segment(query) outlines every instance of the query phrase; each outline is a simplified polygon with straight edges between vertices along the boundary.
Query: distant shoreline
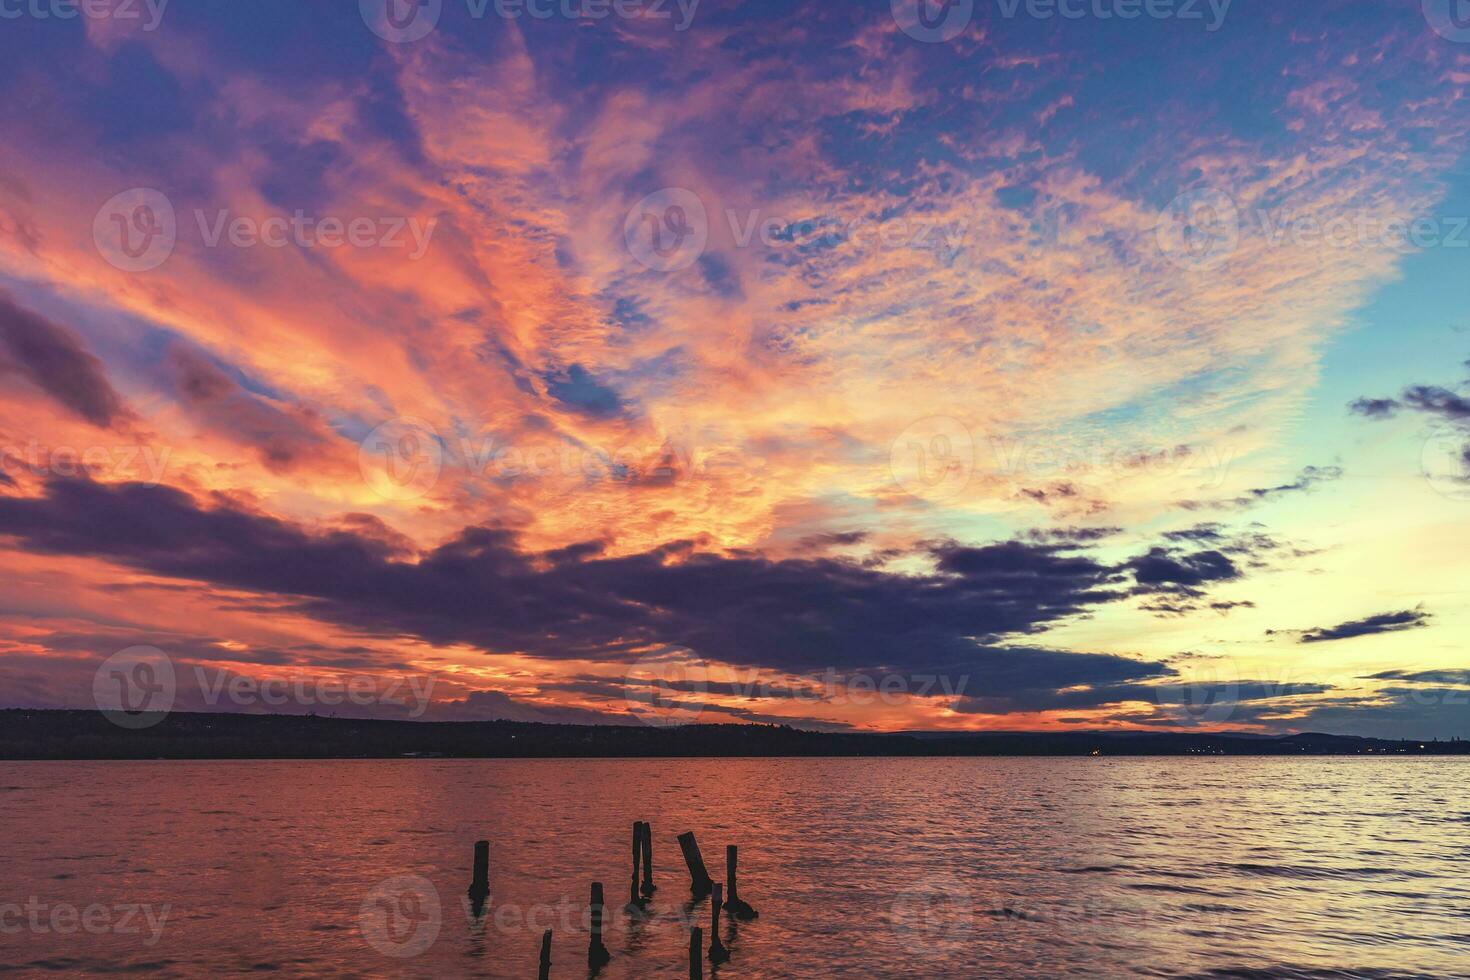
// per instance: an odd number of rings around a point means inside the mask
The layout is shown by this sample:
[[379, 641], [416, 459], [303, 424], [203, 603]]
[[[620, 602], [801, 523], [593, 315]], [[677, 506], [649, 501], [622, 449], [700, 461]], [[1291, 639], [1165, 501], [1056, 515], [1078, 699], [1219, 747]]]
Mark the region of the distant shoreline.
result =
[[435, 722], [349, 719], [306, 715], [257, 715], [218, 713], [174, 713], [136, 731], [118, 726], [98, 711], [0, 709], [0, 761], [465, 758], [695, 758], [922, 757], [1247, 756], [1423, 756], [1470, 755], [1470, 741], [1392, 740], [1312, 733], [1276, 737], [1237, 733], [1159, 732], [913, 733], [887, 734], [824, 733], [768, 725], [620, 726], [575, 726], [503, 721]]

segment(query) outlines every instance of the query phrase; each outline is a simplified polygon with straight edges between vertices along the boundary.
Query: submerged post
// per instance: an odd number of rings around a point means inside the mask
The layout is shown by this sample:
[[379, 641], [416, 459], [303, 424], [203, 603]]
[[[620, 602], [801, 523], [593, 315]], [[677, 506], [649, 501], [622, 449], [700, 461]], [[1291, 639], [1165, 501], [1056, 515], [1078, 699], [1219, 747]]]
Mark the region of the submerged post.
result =
[[690, 980], [703, 980], [702, 951], [702, 929], [695, 926], [691, 931], [689, 949], [689, 972]]
[[653, 880], [652, 861], [652, 846], [651, 823], [644, 821], [642, 825], [642, 866], [643, 878], [641, 888], [641, 892], [644, 898], [650, 898], [656, 890]]
[[488, 874], [489, 852], [489, 841], [482, 840], [475, 843], [474, 850], [472, 882], [468, 890], [468, 895], [471, 901], [474, 915], [479, 915], [490, 892]]
[[738, 849], [736, 845], [727, 845], [727, 875], [728, 895], [726, 903], [731, 915], [741, 920], [747, 921], [755, 918], [759, 915], [749, 904], [740, 899], [738, 892]]
[[591, 932], [588, 950], [588, 968], [595, 972], [608, 963], [611, 958], [610, 954], [602, 939], [604, 900], [603, 885], [599, 881], [591, 884], [590, 911]]
[[691, 891], [697, 898], [709, 894], [713, 883], [708, 873], [693, 832], [687, 832], [677, 837], [691, 876]]
[[551, 963], [551, 950], [553, 933], [552, 929], [546, 929], [542, 938], [538, 976], [539, 980], [549, 980]]
[[710, 932], [711, 938], [708, 954], [711, 966], [715, 966], [728, 960], [730, 955], [719, 936], [719, 918], [722, 906], [722, 886], [719, 882], [713, 885], [711, 904], [711, 923]]
[[624, 910], [631, 913], [642, 912], [645, 908], [647, 903], [640, 893], [640, 867], [643, 850], [643, 842], [644, 824], [640, 821], [635, 821], [632, 830], [632, 873], [630, 887], [630, 899]]

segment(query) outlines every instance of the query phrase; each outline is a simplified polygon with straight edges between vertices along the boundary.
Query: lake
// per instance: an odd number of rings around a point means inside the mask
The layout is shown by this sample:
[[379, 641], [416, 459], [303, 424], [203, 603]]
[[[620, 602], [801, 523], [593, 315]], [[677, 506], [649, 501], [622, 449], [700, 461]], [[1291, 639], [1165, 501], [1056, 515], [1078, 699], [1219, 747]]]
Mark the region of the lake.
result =
[[[732, 959], [707, 977], [911, 976], [1024, 977], [1092, 976], [1366, 978], [1467, 976], [1470, 963], [1470, 760], [1335, 758], [968, 759], [492, 760], [74, 763], [0, 763], [0, 971], [193, 975], [270, 971], [296, 976], [535, 977], [542, 930], [554, 929], [553, 977], [586, 977], [588, 884], [606, 884], [607, 978], [687, 977], [687, 922], [708, 927], [708, 901], [692, 906], [676, 834], [694, 830], [715, 880], [723, 878], [725, 844], [740, 845], [740, 895], [761, 912], [754, 922], [720, 922]], [[652, 822], [656, 897], [640, 921], [627, 915], [632, 823]], [[491, 841], [491, 903], [479, 919], [464, 907], [474, 840]]]

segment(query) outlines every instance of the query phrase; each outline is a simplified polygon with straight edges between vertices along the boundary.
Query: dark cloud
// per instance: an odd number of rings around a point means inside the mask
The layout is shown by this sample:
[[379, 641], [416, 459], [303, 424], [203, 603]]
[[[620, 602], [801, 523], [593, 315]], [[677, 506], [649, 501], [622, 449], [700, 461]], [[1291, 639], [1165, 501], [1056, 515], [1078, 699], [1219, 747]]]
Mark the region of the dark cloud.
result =
[[1291, 494], [1309, 491], [1321, 484], [1338, 480], [1343, 476], [1343, 469], [1335, 466], [1307, 466], [1302, 469], [1295, 480], [1287, 483], [1269, 487], [1249, 489], [1237, 497], [1207, 501], [1187, 500], [1178, 503], [1181, 508], [1192, 511], [1202, 510], [1239, 511]]
[[1063, 544], [1090, 544], [1121, 533], [1124, 529], [1114, 526], [1103, 527], [1069, 527], [1045, 529], [1032, 529], [1023, 534], [1027, 540], [1044, 543]]
[[1470, 669], [1441, 669], [1410, 671], [1396, 669], [1383, 671], [1367, 676], [1363, 679], [1384, 680], [1394, 680], [1443, 684], [1470, 685]]
[[1373, 398], [1360, 398], [1350, 403], [1349, 410], [1353, 413], [1369, 418], [1384, 418], [1391, 417], [1400, 407], [1400, 403], [1393, 399]]
[[803, 551], [824, 551], [837, 548], [848, 547], [863, 543], [869, 538], [869, 533], [862, 531], [851, 531], [849, 532], [829, 532], [808, 536], [801, 539], [796, 547]]
[[164, 366], [181, 404], [188, 408], [192, 417], [207, 427], [252, 448], [264, 466], [274, 472], [284, 472], [301, 463], [320, 458], [329, 441], [320, 419], [311, 412], [299, 407], [279, 404], [275, 399], [251, 391], [202, 352], [183, 344], [175, 344], [164, 359]]
[[[555, 659], [586, 658], [627, 661], [656, 646], [685, 647], [710, 660], [800, 674], [827, 670], [1001, 678], [1008, 684], [1094, 679], [1099, 663], [1128, 676], [1154, 676], [1168, 669], [1159, 664], [1071, 653], [989, 649], [1016, 635], [1037, 632], [1060, 619], [1127, 596], [1127, 568], [1104, 564], [1068, 546], [1011, 541], [976, 548], [943, 542], [925, 548], [935, 568], [927, 574], [899, 574], [831, 558], [773, 560], [756, 554], [707, 555], [687, 543], [609, 558], [594, 548], [545, 554], [522, 553], [513, 532], [475, 526], [425, 554], [406, 559], [393, 540], [340, 527], [313, 532], [214, 496], [205, 507], [173, 488], [55, 479], [39, 498], [0, 498], [0, 533], [15, 536], [31, 551], [96, 556], [155, 574], [270, 594], [285, 607], [378, 636], [410, 635], [438, 644], [464, 643]], [[1207, 559], [1197, 556], [1178, 566], [1195, 582], [1220, 576]]]
[[[1342, 640], [1367, 635], [1393, 632], [1426, 627], [1431, 616], [1421, 608], [1375, 615], [1325, 628], [1313, 628], [1302, 633], [1299, 642], [1308, 643]], [[1272, 632], [1288, 632], [1284, 631], [1269, 631], [1268, 636]]]
[[1405, 390], [1402, 397], [1405, 406], [1415, 411], [1438, 416], [1446, 420], [1457, 422], [1470, 420], [1470, 400], [1456, 393], [1438, 386], [1414, 386]]
[[101, 362], [84, 348], [69, 331], [35, 313], [17, 306], [6, 293], [0, 292], [0, 357], [0, 374], [9, 369], [23, 376], [69, 410], [97, 427], [108, 428], [128, 415], [122, 398], [111, 386]]
[[542, 379], [550, 396], [565, 407], [580, 414], [599, 419], [613, 418], [625, 413], [624, 401], [615, 390], [599, 381], [581, 364], [573, 364], [565, 370], [546, 374]]
[[581, 707], [541, 703], [516, 698], [500, 691], [488, 690], [469, 693], [464, 699], [434, 702], [423, 717], [428, 721], [485, 721], [500, 720], [552, 724], [595, 725], [637, 725], [643, 723], [638, 717], [625, 709], [620, 711], [603, 711]]
[[1297, 713], [1283, 719], [1264, 717], [1260, 721], [1278, 729], [1330, 732], [1368, 737], [1399, 739], [1417, 739], [1463, 737], [1470, 734], [1470, 697], [1464, 689], [1439, 690], [1414, 689], [1405, 691], [1392, 690], [1357, 699], [1331, 699], [1322, 703], [1313, 703], [1303, 714]]
[[[1466, 439], [1460, 451], [1460, 473], [1450, 478], [1463, 482], [1470, 481], [1470, 398], [1444, 387], [1429, 385], [1416, 385], [1405, 388], [1397, 399], [1375, 398], [1360, 398], [1349, 404], [1350, 411], [1368, 418], [1379, 419], [1389, 417], [1401, 409], [1415, 412], [1438, 419], [1457, 430]], [[1465, 365], [1470, 368], [1470, 360]]]
[[1204, 684], [1187, 684], [1165, 680], [1158, 683], [1079, 684], [1040, 686], [1014, 690], [1001, 697], [966, 697], [956, 704], [955, 710], [964, 713], [999, 714], [1061, 710], [1078, 710], [1108, 708], [1125, 703], [1142, 702], [1166, 707], [1211, 707], [1215, 709], [1237, 703], [1269, 701], [1319, 694], [1332, 689], [1329, 685], [1314, 683], [1279, 683], [1256, 680], [1245, 680]]
[[1064, 481], [1053, 483], [1041, 488], [1020, 488], [1020, 495], [1046, 507], [1057, 508], [1072, 516], [1090, 516], [1106, 512], [1110, 508], [1106, 502], [1086, 495], [1083, 489], [1071, 482]]
[[1208, 549], [1190, 553], [1185, 553], [1156, 546], [1144, 555], [1134, 559], [1131, 563], [1137, 583], [1143, 590], [1167, 592], [1176, 591], [1188, 595], [1198, 594], [1198, 587], [1211, 582], [1230, 581], [1240, 577], [1240, 570], [1232, 559], [1218, 550]]

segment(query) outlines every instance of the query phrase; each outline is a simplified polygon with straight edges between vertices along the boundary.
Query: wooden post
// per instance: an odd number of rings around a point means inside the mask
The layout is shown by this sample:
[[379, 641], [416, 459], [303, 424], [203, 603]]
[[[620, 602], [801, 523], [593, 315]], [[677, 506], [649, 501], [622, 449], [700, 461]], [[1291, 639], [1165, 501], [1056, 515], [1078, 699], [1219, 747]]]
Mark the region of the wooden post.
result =
[[604, 901], [603, 884], [595, 881], [591, 886], [590, 909], [591, 931], [588, 950], [588, 961], [589, 969], [595, 972], [608, 963], [611, 958], [610, 954], [602, 939]]
[[632, 874], [630, 888], [630, 900], [624, 910], [630, 913], [638, 913], [644, 911], [647, 903], [640, 893], [640, 867], [643, 849], [643, 836], [644, 824], [640, 821], [634, 821], [632, 835]]
[[719, 918], [722, 905], [722, 886], [719, 882], [713, 885], [711, 904], [711, 924], [710, 931], [711, 939], [709, 947], [709, 961], [712, 967], [728, 960], [730, 955], [727, 949], [723, 945], [719, 933]]
[[551, 963], [551, 951], [553, 931], [549, 929], [544, 932], [542, 939], [539, 966], [539, 980], [549, 980]]
[[708, 873], [693, 832], [688, 832], [679, 836], [678, 840], [691, 876], [691, 892], [697, 897], [702, 897], [710, 893], [713, 882]]
[[736, 845], [727, 845], [727, 875], [728, 895], [726, 904], [731, 914], [737, 918], [746, 921], [756, 918], [758, 914], [749, 904], [740, 899], [738, 892], [738, 849]]
[[482, 840], [475, 843], [474, 850], [472, 882], [468, 890], [468, 895], [471, 901], [473, 914], [478, 917], [490, 892], [488, 873], [489, 855], [489, 841]]
[[642, 822], [642, 863], [643, 879], [641, 887], [641, 892], [644, 898], [650, 898], [656, 890], [653, 880], [652, 861], [652, 845], [651, 824], [647, 822]]
[[703, 980], [702, 953], [702, 928], [695, 927], [691, 930], [689, 949], [689, 972], [690, 980]]

